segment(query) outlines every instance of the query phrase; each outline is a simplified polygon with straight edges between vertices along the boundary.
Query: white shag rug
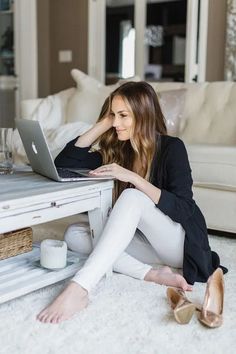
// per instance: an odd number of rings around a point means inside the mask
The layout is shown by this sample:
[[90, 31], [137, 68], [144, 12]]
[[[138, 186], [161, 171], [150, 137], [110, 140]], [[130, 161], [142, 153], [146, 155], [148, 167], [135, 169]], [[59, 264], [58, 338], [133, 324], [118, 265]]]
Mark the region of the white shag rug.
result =
[[[50, 324], [43, 324], [35, 320], [36, 314], [58, 295], [67, 283], [66, 281], [45, 288], [0, 305], [0, 354], [118, 354], [181, 354], [185, 353], [198, 354], [236, 354], [236, 301], [235, 297], [236, 287], [236, 239], [213, 236], [209, 236], [212, 249], [218, 251], [222, 260], [222, 264], [229, 268], [229, 272], [225, 277], [225, 293], [224, 322], [223, 326], [217, 329], [209, 329], [201, 325], [195, 315], [188, 325], [179, 325], [175, 320], [166, 298], [166, 287], [133, 279], [124, 275], [116, 274], [109, 278], [101, 281], [91, 294], [89, 306], [70, 320], [56, 325]], [[34, 228], [34, 235], [36, 239], [53, 238], [61, 238], [65, 228], [65, 220], [52, 227], [38, 226]], [[187, 294], [192, 301], [203, 302], [206, 284], [196, 283], [192, 293]]]

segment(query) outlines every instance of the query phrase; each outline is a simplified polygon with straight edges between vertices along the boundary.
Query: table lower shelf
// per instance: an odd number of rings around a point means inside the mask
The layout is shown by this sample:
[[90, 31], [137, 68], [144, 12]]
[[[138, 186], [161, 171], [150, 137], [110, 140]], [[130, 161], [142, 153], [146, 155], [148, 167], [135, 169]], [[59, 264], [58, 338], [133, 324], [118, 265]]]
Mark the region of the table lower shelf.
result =
[[68, 251], [67, 256], [68, 263], [65, 268], [58, 270], [50, 270], [36, 266], [40, 256], [40, 245], [36, 243], [33, 246], [33, 250], [29, 252], [13, 257], [0, 261], [0, 304], [39, 289], [73, 276], [82, 266], [79, 256], [76, 252]]

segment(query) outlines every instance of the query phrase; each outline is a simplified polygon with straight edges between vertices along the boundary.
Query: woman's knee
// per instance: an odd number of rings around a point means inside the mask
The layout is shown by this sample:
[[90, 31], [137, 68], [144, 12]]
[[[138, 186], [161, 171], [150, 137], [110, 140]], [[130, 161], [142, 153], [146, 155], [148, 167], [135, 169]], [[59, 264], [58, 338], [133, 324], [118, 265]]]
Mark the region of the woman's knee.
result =
[[144, 193], [137, 189], [133, 188], [127, 188], [121, 193], [120, 197], [125, 198], [131, 201], [136, 201], [142, 199], [148, 198], [145, 193]]
[[119, 198], [119, 199], [125, 203], [129, 203], [129, 204], [133, 206], [137, 205], [138, 206], [142, 206], [153, 205], [153, 203], [152, 201], [146, 194], [139, 190], [134, 188], [126, 188], [121, 194]]
[[80, 225], [82, 224], [71, 224], [66, 230], [64, 235], [64, 239], [67, 244], [68, 248], [69, 249], [73, 251], [78, 252], [85, 254], [90, 254], [92, 250], [92, 243], [90, 235], [89, 227], [83, 226]]
[[70, 240], [77, 236], [79, 228], [79, 224], [73, 224], [69, 225], [65, 231], [64, 235], [64, 239], [67, 243], [69, 241], [70, 243]]

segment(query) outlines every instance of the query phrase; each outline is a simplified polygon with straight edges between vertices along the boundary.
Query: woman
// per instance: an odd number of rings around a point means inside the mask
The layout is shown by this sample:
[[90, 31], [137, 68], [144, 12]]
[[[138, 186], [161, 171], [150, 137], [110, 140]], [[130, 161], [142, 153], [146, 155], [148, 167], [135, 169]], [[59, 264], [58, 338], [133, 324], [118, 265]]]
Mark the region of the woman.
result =
[[[178, 287], [190, 292], [195, 281], [205, 282], [219, 265], [219, 256], [209, 248], [206, 225], [204, 218], [192, 197], [192, 183], [191, 172], [185, 147], [182, 141], [178, 138], [167, 136], [165, 123], [156, 94], [152, 87], [145, 82], [128, 82], [117, 88], [105, 102], [97, 122], [88, 132], [68, 143], [55, 160], [56, 165], [62, 167], [92, 168], [91, 174], [101, 176], [108, 174], [116, 178], [114, 194], [115, 203], [99, 241], [82, 268], [56, 300], [38, 315], [39, 321], [56, 323], [69, 318], [76, 312], [87, 306], [89, 292], [112, 265], [115, 271], [140, 279], [170, 286]], [[146, 256], [151, 256], [144, 264], [142, 251], [144, 242], [136, 242], [141, 237], [146, 239]], [[164, 268], [156, 269], [149, 265], [154, 259], [156, 263], [165, 264]], [[183, 269], [183, 276], [172, 272], [169, 266]], [[99, 149], [95, 152], [91, 147], [99, 142]]]

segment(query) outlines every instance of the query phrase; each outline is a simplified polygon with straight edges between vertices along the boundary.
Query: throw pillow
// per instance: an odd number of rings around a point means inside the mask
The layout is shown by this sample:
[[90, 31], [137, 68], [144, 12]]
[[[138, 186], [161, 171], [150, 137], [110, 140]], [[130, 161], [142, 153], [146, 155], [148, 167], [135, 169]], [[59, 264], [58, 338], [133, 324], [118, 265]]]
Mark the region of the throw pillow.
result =
[[66, 122], [70, 123], [74, 122], [81, 121], [85, 122], [89, 124], [94, 124], [98, 117], [102, 106], [106, 98], [114, 90], [118, 87], [118, 84], [105, 86], [101, 83], [95, 79], [87, 75], [81, 71], [77, 69], [72, 69], [71, 74], [77, 85], [77, 87], [74, 93], [71, 97], [68, 103], [66, 115]]
[[75, 88], [69, 88], [53, 95], [51, 95], [43, 99], [32, 113], [30, 117], [31, 120], [36, 120], [40, 122], [43, 128], [47, 130], [54, 129], [58, 127], [64, 123], [65, 115], [65, 108], [67, 104], [69, 98], [74, 92]]
[[181, 119], [183, 115], [185, 102], [186, 90], [187, 89], [180, 89], [176, 90], [162, 91], [157, 93], [162, 111], [166, 121], [167, 131], [168, 135], [173, 136], [178, 136], [180, 131], [180, 125]]
[[55, 158], [68, 142], [77, 137], [83, 134], [89, 129], [93, 126], [84, 122], [72, 122], [74, 123], [69, 123], [62, 125], [56, 129], [45, 132], [48, 144], [53, 157], [54, 158]]

